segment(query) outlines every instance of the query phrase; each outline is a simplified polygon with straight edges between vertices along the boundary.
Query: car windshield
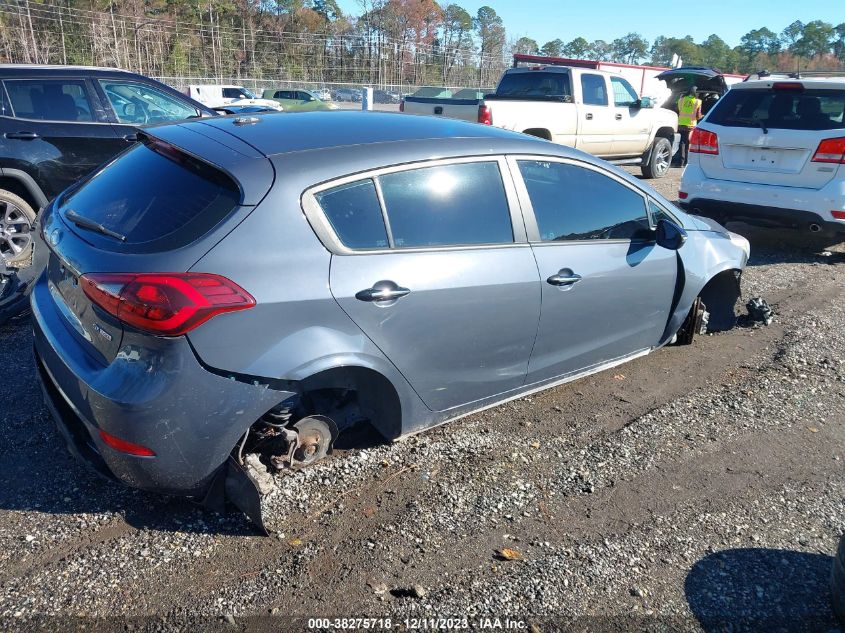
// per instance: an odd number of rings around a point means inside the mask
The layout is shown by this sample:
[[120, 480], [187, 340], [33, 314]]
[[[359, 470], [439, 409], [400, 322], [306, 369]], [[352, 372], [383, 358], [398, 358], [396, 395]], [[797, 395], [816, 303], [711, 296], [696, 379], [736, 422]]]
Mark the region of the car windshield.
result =
[[777, 90], [735, 89], [728, 92], [716, 105], [706, 120], [713, 124], [732, 127], [759, 127], [769, 129], [820, 130], [845, 129], [845, 90], [812, 89], [798, 90]]

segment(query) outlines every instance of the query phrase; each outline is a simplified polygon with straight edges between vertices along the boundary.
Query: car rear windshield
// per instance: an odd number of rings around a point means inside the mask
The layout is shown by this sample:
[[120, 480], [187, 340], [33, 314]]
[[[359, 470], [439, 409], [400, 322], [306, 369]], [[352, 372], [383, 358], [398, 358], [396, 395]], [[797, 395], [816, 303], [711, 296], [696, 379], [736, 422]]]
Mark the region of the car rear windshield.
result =
[[501, 98], [510, 98], [517, 99], [521, 98], [540, 99], [571, 100], [571, 93], [569, 73], [533, 71], [528, 72], [510, 73], [504, 75], [496, 91], [495, 96]]
[[804, 90], [777, 90], [735, 89], [727, 92], [709, 114], [707, 121], [717, 125], [735, 127], [759, 127], [767, 129], [818, 130], [845, 129], [845, 90], [808, 89]]
[[[164, 143], [147, 139], [126, 152], [76, 190], [71, 190], [59, 203], [68, 222], [82, 228], [80, 235], [97, 245], [110, 250], [137, 252], [158, 252], [180, 247], [192, 242], [208, 232], [239, 205], [240, 191], [236, 184], [223, 172]], [[101, 226], [105, 231], [90, 230], [91, 223]]]

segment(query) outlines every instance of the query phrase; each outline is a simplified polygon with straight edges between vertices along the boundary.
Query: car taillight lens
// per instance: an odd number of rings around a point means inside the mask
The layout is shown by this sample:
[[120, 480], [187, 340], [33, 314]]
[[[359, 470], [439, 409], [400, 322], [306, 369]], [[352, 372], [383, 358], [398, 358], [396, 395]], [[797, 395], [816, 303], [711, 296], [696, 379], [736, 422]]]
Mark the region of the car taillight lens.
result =
[[478, 123], [489, 125], [493, 125], [492, 113], [491, 109], [485, 105], [480, 105], [478, 109]]
[[835, 210], [831, 210], [831, 214], [834, 219], [845, 220], [845, 211]]
[[803, 91], [805, 87], [802, 83], [798, 82], [774, 82], [772, 86], [774, 90], [786, 90]]
[[692, 132], [689, 143], [689, 152], [715, 155], [719, 155], [718, 139], [717, 135], [713, 132], [696, 127]]
[[812, 162], [834, 163], [845, 164], [845, 137], [828, 139], [823, 140], [818, 147], [812, 159]]
[[132, 455], [144, 457], [152, 457], [156, 456], [155, 452], [144, 446], [132, 443], [110, 434], [101, 429], [99, 434], [104, 443], [110, 447], [120, 452]]
[[124, 323], [144, 331], [163, 336], [177, 336], [187, 333], [218, 314], [250, 308], [256, 304], [254, 298], [235, 283], [219, 275], [200, 273], [121, 273], [115, 274], [94, 273], [81, 276], [80, 281], [85, 295], [98, 306]]

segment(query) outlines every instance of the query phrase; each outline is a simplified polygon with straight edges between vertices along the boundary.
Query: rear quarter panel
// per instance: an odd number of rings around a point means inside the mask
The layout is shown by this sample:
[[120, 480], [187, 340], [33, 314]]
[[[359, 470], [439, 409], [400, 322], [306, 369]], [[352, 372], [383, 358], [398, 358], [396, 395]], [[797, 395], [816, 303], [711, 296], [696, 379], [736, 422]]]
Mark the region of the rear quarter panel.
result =
[[576, 144], [578, 128], [578, 106], [574, 103], [567, 103], [556, 101], [541, 101], [502, 99], [489, 98], [484, 102], [491, 108], [494, 126], [523, 133], [527, 130], [548, 130], [553, 142], [572, 147]]

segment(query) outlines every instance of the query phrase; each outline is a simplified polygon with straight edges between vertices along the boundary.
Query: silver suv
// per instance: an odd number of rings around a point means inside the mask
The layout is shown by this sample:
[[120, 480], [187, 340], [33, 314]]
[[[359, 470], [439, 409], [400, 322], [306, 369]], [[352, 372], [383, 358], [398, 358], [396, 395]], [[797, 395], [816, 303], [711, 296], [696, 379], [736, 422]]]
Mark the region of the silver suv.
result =
[[266, 463], [281, 468], [309, 465], [327, 453], [338, 434], [365, 420], [390, 439], [619, 364], [678, 338], [689, 341], [699, 328], [705, 309], [733, 317], [739, 275], [748, 257], [748, 242], [717, 225], [684, 214], [644, 184], [601, 161], [574, 150], [497, 128], [426, 117], [349, 112], [211, 119], [157, 128], [85, 183], [60, 195], [44, 212], [43, 234], [52, 251], [47, 269], [32, 293], [36, 353], [47, 401], [72, 450], [106, 474], [145, 489], [205, 498], [217, 508], [226, 496], [260, 521], [241, 467], [246, 453], [263, 452]]

